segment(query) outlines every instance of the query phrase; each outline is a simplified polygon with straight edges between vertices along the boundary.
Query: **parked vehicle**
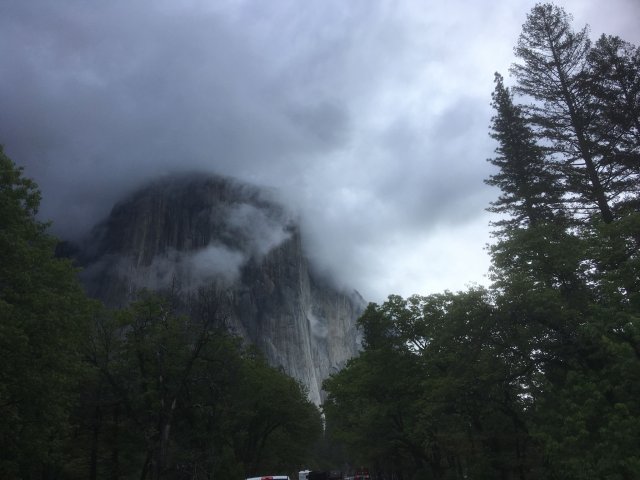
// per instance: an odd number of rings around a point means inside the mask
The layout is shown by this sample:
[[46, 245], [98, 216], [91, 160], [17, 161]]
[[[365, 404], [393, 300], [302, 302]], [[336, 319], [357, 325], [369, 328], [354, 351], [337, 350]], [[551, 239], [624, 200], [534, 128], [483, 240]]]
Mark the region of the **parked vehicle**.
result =
[[315, 471], [305, 470], [299, 472], [299, 480], [342, 480], [343, 476], [341, 471], [334, 470], [330, 471]]
[[290, 480], [290, 477], [285, 475], [273, 475], [271, 476], [250, 477], [245, 480]]
[[371, 478], [369, 471], [367, 468], [363, 468], [356, 470], [354, 478], [354, 480], [370, 480]]

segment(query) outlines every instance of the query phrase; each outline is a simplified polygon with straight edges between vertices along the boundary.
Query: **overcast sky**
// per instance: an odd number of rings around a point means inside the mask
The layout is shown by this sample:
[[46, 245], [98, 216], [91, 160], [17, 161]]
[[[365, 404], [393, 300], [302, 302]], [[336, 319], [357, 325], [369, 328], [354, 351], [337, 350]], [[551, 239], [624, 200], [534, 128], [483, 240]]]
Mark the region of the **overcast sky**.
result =
[[[42, 218], [53, 220], [54, 232], [63, 239], [80, 235], [107, 214], [115, 201], [142, 181], [181, 170], [207, 170], [278, 189], [291, 205], [301, 210], [305, 240], [316, 265], [373, 301], [382, 301], [390, 294], [427, 294], [487, 283], [489, 228], [490, 215], [484, 210], [499, 193], [482, 182], [492, 172], [486, 160], [496, 147], [488, 136], [494, 71], [507, 75], [522, 23], [535, 2], [526, 0], [252, 0], [166, 0], [160, 1], [0, 0], [0, 140], [8, 154], [43, 191]], [[640, 0], [567, 0], [556, 2], [573, 15], [576, 29], [590, 23], [592, 39], [606, 32], [640, 44]]]

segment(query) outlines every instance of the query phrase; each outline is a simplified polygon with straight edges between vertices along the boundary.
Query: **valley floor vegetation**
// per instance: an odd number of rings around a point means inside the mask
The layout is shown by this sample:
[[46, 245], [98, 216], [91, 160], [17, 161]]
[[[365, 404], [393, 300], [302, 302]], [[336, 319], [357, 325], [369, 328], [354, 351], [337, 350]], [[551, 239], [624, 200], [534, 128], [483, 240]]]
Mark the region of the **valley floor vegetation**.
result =
[[573, 31], [569, 14], [552, 4], [537, 4], [529, 14], [515, 49], [518, 61], [510, 69], [516, 85], [507, 89], [502, 76], [496, 73], [491, 134], [497, 142], [496, 157], [489, 160], [497, 170], [486, 182], [502, 191], [490, 208], [496, 215], [489, 288], [406, 298], [391, 295], [383, 305], [370, 305], [360, 320], [364, 333], [364, 352], [324, 383], [329, 396], [324, 406], [328, 432], [342, 447], [344, 456], [370, 466], [387, 479], [590, 479], [629, 480], [640, 476], [640, 167], [640, 49], [616, 37], [603, 35], [592, 45], [587, 30]]
[[296, 472], [300, 465], [312, 465], [312, 451], [323, 431], [319, 408], [309, 401], [305, 387], [280, 371], [269, 366], [257, 352], [245, 346], [225, 329], [225, 315], [214, 298], [199, 299], [198, 309], [188, 309], [183, 296], [170, 292], [161, 295], [143, 291], [128, 308], [113, 311], [86, 297], [76, 277], [77, 272], [69, 260], [55, 257], [57, 240], [47, 233], [48, 225], [35, 219], [41, 197], [36, 185], [0, 150], [0, 410], [0, 479], [192, 479], [241, 478], [266, 471]]

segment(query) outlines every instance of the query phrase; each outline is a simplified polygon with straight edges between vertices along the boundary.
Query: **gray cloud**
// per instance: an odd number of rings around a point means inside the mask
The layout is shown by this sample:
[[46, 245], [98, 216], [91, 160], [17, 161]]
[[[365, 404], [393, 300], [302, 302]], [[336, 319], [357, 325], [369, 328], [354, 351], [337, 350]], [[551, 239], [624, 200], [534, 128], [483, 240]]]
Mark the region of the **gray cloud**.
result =
[[193, 273], [190, 277], [195, 278], [194, 286], [199, 287], [221, 278], [223, 282], [231, 284], [239, 278], [240, 270], [246, 261], [246, 257], [240, 252], [236, 250], [232, 250], [222, 245], [217, 245], [213, 244], [195, 252], [187, 258], [188, 271]]
[[260, 258], [290, 237], [291, 233], [289, 228], [290, 222], [286, 215], [279, 215], [280, 212], [276, 212], [269, 210], [261, 209], [246, 203], [241, 203], [231, 207], [227, 213], [228, 223], [234, 230], [237, 237], [247, 241], [245, 256]]
[[183, 291], [195, 292], [199, 288], [214, 284], [224, 286], [231, 285], [239, 279], [241, 269], [248, 259], [244, 253], [220, 244], [211, 244], [204, 248], [194, 251], [184, 252], [169, 250], [162, 254], [155, 256], [149, 265], [137, 265], [135, 259], [121, 256], [115, 257], [108, 256], [95, 263], [88, 265], [82, 273], [84, 280], [90, 283], [98, 276], [107, 270], [113, 278], [124, 278], [136, 289], [144, 288], [154, 290], [167, 290], [172, 288], [177, 279], [187, 279], [178, 286]]
[[[54, 233], [64, 237], [78, 236], [107, 214], [114, 202], [144, 180], [182, 170], [211, 171], [278, 189], [285, 200], [300, 210], [307, 248], [317, 268], [376, 301], [393, 292], [404, 294], [462, 287], [469, 281], [482, 281], [488, 262], [483, 246], [489, 239], [485, 207], [497, 193], [483, 184], [494, 147], [487, 135], [494, 70], [505, 72], [513, 60], [512, 49], [533, 0], [486, 2], [455, 0], [449, 2], [337, 0], [299, 2], [291, 0], [206, 2], [195, 0], [180, 2], [4, 0], [0, 17], [0, 55], [3, 59], [0, 80], [0, 139], [7, 151], [40, 185], [43, 192], [42, 217], [54, 221]], [[566, 0], [561, 2], [575, 17], [576, 26], [591, 22], [594, 37], [606, 31], [638, 44], [640, 7], [635, 0]], [[270, 218], [254, 218], [255, 211], [236, 211], [239, 229], [250, 223], [266, 229], [265, 243], [250, 247], [261, 253], [284, 234]], [[227, 269], [244, 260], [229, 251]], [[220, 265], [204, 261], [214, 272]]]

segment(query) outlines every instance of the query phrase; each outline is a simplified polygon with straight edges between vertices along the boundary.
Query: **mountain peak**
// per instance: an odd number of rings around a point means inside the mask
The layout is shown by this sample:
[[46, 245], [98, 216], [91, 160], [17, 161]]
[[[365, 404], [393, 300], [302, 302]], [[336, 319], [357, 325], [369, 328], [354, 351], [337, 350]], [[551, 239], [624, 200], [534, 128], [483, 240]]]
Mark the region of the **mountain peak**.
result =
[[321, 381], [358, 352], [356, 320], [365, 304], [359, 295], [342, 293], [313, 275], [303, 251], [299, 229], [290, 211], [277, 200], [274, 192], [224, 177], [195, 174], [186, 174], [162, 178], [145, 185], [116, 204], [107, 219], [97, 225], [79, 247], [78, 258], [85, 268], [81, 277], [89, 293], [113, 306], [125, 305], [142, 288], [160, 291], [172, 289], [189, 299], [190, 308], [197, 308], [197, 292], [212, 292], [229, 312], [229, 325], [232, 330], [264, 352], [267, 360], [307, 385], [312, 400], [319, 404]]

